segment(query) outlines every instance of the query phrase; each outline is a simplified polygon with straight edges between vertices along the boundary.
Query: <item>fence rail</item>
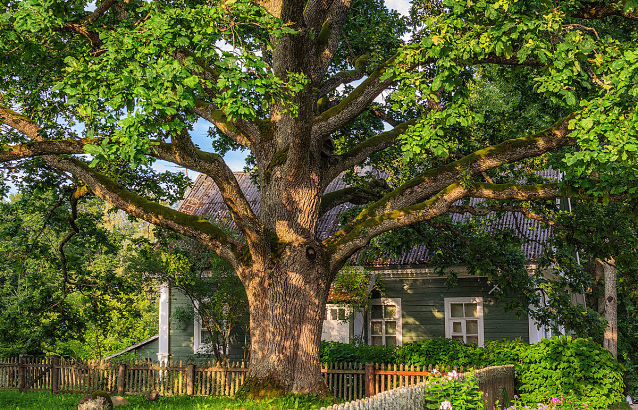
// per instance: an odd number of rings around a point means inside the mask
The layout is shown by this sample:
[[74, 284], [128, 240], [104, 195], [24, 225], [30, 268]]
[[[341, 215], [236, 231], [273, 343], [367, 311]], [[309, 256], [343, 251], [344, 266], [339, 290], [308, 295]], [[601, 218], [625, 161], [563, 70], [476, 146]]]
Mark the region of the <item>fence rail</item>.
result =
[[[181, 361], [160, 363], [143, 360], [115, 363], [100, 361], [79, 361], [63, 359], [58, 357], [36, 358], [22, 356], [18, 358], [0, 359], [0, 389], [13, 389], [23, 391], [46, 391], [66, 393], [83, 393], [98, 390], [103, 390], [120, 394], [138, 394], [154, 390], [163, 395], [234, 396], [246, 378], [247, 368], [244, 362], [232, 363], [224, 366], [211, 362], [185, 363]], [[400, 387], [414, 385], [425, 381], [431, 374], [432, 370], [447, 371], [456, 370], [463, 373], [463, 368], [431, 366], [414, 366], [352, 363], [332, 363], [322, 365], [321, 371], [332, 394], [340, 399], [350, 401], [360, 399]]]

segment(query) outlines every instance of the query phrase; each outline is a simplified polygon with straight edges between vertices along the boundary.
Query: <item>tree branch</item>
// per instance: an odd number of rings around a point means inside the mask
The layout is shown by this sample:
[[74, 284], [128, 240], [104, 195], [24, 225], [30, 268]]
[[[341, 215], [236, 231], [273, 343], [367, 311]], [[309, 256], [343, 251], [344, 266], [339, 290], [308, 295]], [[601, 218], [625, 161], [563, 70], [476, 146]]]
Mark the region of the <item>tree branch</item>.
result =
[[[313, 125], [312, 136], [318, 138], [326, 138], [332, 133], [339, 129], [348, 122], [357, 117], [380, 93], [391, 85], [393, 81], [389, 79], [384, 81], [380, 80], [387, 68], [393, 66], [398, 58], [398, 53], [382, 65], [338, 104], [317, 116], [313, 121]], [[520, 66], [539, 67], [545, 65], [537, 61], [529, 59], [520, 63], [515, 55], [509, 58], [492, 55], [482, 59], [474, 61], [473, 64], [490, 64]], [[435, 60], [428, 60], [420, 63], [423, 65], [435, 63]], [[415, 68], [414, 64], [410, 69]]]
[[45, 156], [45, 160], [51, 165], [61, 170], [69, 172], [84, 182], [95, 195], [133, 216], [155, 225], [167, 228], [184, 235], [193, 238], [215, 252], [220, 256], [230, 262], [233, 267], [238, 268], [240, 264], [238, 256], [241, 252], [242, 244], [229, 236], [215, 225], [200, 217], [183, 213], [164, 206], [149, 200], [133, 192], [128, 190], [101, 174], [95, 171], [82, 161], [76, 159], [51, 156]]
[[[364, 205], [370, 202], [377, 200], [382, 196], [382, 192], [390, 189], [385, 181], [372, 181], [375, 183], [371, 188], [355, 187], [349, 187], [339, 190], [327, 193], [322, 196], [319, 214], [322, 215], [334, 208], [342, 204], [349, 203], [356, 205]], [[383, 185], [379, 182], [386, 183]]]
[[335, 106], [325, 111], [316, 117], [313, 121], [312, 134], [313, 138], [317, 138], [324, 139], [360, 114], [376, 97], [392, 83], [392, 80], [381, 81], [381, 77], [385, 72], [387, 67], [393, 66], [396, 56], [389, 60], [371, 74], [345, 98]]
[[330, 163], [337, 163], [334, 165], [326, 165], [327, 169], [323, 176], [324, 186], [326, 186], [342, 172], [352, 167], [361, 163], [373, 154], [389, 147], [396, 143], [397, 138], [406, 131], [409, 126], [414, 124], [417, 120], [413, 120], [399, 124], [391, 130], [383, 132], [371, 137], [357, 145], [347, 152], [339, 156], [334, 156], [326, 160]]
[[37, 156], [48, 155], [71, 154], [79, 154], [84, 153], [84, 146], [90, 144], [94, 144], [96, 140], [87, 138], [78, 140], [59, 140], [33, 141], [17, 145], [12, 145], [3, 147], [4, 151], [0, 151], [0, 163], [12, 161]]
[[304, 12], [304, 20], [308, 28], [318, 32], [326, 18], [331, 6], [335, 0], [308, 0]]
[[194, 147], [190, 150], [182, 148], [175, 144], [161, 143], [152, 146], [152, 155], [156, 158], [171, 162], [184, 167], [204, 174], [210, 177], [217, 186], [234, 222], [243, 232], [250, 248], [261, 243], [263, 227], [258, 217], [254, 214], [239, 185], [234, 175], [221, 156], [217, 154], [202, 151]]
[[[228, 236], [220, 228], [200, 217], [183, 213], [161, 205], [128, 190], [91, 168], [83, 162], [75, 158], [50, 155], [42, 155], [43, 159], [50, 165], [63, 171], [69, 172], [84, 182], [95, 195], [129, 214], [153, 224], [167, 228], [195, 239], [227, 260], [236, 268], [240, 267], [239, 255], [243, 246], [240, 242]], [[0, 106], [0, 118], [4, 123], [21, 132], [34, 141], [44, 143], [44, 133], [40, 126], [24, 116], [6, 107]], [[180, 154], [186, 156], [187, 151], [183, 149], [178, 149], [173, 152], [177, 160]]]
[[334, 0], [329, 9], [328, 14], [317, 36], [315, 54], [315, 59], [314, 68], [311, 77], [313, 83], [317, 84], [324, 76], [338, 48], [341, 38], [344, 24], [345, 24], [351, 4], [351, 0]]
[[575, 139], [569, 136], [570, 132], [567, 125], [575, 113], [555, 123], [555, 124], [547, 129], [530, 136], [507, 140], [502, 143], [482, 149], [449, 164], [428, 170], [402, 185], [368, 208], [365, 213], [374, 216], [426, 200], [452, 184], [467, 176], [479, 174], [484, 171], [495, 168], [507, 163], [512, 163], [524, 159], [538, 156], [557, 148], [575, 144]]
[[85, 24], [90, 24], [96, 21], [110, 9], [118, 0], [105, 0], [99, 4], [96, 8], [83, 22]]
[[333, 271], [338, 270], [352, 254], [369, 243], [370, 239], [384, 232], [411, 225], [415, 223], [430, 220], [447, 212], [454, 202], [467, 196], [484, 198], [530, 200], [545, 198], [554, 198], [560, 195], [558, 185], [552, 184], [523, 185], [505, 184], [488, 184], [478, 183], [469, 189], [458, 183], [453, 183], [428, 200], [389, 211], [376, 216], [363, 212], [341, 230], [325, 240], [323, 244], [331, 251], [332, 255], [330, 266]]
[[[223, 112], [212, 103], [205, 103], [201, 101], [191, 110], [196, 114], [217, 127], [222, 132], [237, 143], [250, 149], [252, 149], [254, 142], [258, 140], [260, 133], [257, 127], [244, 122], [241, 123], [243, 129], [240, 129], [239, 122], [235, 123], [230, 121]], [[243, 131], [247, 129], [251, 131], [247, 133]]]
[[366, 54], [357, 58], [354, 63], [354, 70], [343, 71], [336, 74], [321, 84], [318, 95], [319, 98], [334, 90], [341, 85], [346, 84], [361, 79], [365, 74], [365, 70], [370, 56]]

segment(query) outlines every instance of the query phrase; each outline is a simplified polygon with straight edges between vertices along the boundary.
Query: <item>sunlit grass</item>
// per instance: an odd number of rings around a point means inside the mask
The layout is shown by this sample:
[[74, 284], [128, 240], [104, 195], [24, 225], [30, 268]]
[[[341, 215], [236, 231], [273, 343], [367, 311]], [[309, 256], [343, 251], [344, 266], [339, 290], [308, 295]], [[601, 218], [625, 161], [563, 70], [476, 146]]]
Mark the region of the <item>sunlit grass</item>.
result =
[[[301, 396], [286, 396], [279, 398], [256, 402], [252, 400], [238, 400], [222, 397], [218, 398], [212, 397], [190, 397], [186, 396], [170, 397], [161, 397], [157, 402], [148, 402], [141, 396], [124, 396], [131, 404], [116, 407], [116, 409], [128, 410], [139, 409], [167, 409], [230, 410], [238, 409], [251, 410], [266, 409], [270, 410], [283, 409], [297, 409], [301, 410], [314, 409], [333, 404], [333, 399], [320, 399], [314, 396], [305, 395]], [[21, 393], [16, 391], [0, 391], [0, 409], [75, 409], [79, 401], [85, 394], [58, 394], [34, 392]]]

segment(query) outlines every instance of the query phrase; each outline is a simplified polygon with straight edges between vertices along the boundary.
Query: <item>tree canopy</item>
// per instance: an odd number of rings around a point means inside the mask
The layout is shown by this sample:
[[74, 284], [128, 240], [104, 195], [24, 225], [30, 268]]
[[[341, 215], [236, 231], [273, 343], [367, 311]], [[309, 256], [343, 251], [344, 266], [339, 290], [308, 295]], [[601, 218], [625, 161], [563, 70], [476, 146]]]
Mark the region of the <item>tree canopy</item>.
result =
[[[604, 203], [623, 202], [630, 213], [636, 209], [638, 131], [637, 127], [638, 63], [636, 1], [414, 1], [409, 19], [401, 17], [378, 0], [267, 0], [183, 1], [102, 0], [91, 7], [87, 1], [5, 0], [0, 20], [0, 117], [4, 125], [0, 137], [4, 182], [49, 184], [72, 178], [99, 197], [138, 218], [190, 237], [228, 261], [245, 287], [250, 307], [252, 344], [248, 386], [267, 386], [293, 392], [321, 391], [318, 352], [323, 307], [335, 273], [368, 243], [404, 228], [429, 221], [435, 233], [451, 229], [438, 219], [451, 212], [533, 212], [554, 208], [556, 198], [567, 196]], [[165, 205], [183, 196], [184, 180], [179, 175], [154, 171], [152, 163], [161, 159], [206, 175], [217, 185], [239, 235], [231, 234], [207, 218], [185, 214]], [[258, 211], [249, 204], [221, 155], [228, 149], [248, 149], [261, 194]], [[360, 207], [333, 236], [321, 239], [316, 224], [321, 214], [347, 201]], [[196, 146], [189, 132], [197, 120], [211, 124], [207, 145]], [[351, 184], [347, 189], [324, 195], [327, 185], [340, 176]], [[371, 164], [386, 177], [354, 171]], [[544, 178], [543, 169], [561, 171], [561, 180]], [[486, 199], [478, 209], [467, 202], [470, 197]]]

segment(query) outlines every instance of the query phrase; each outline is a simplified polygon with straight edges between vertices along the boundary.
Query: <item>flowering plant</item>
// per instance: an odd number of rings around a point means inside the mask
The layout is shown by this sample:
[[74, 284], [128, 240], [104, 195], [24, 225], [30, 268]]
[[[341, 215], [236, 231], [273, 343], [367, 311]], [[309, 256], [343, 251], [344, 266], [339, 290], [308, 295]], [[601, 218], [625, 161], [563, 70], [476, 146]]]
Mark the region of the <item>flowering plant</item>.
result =
[[475, 410], [483, 407], [482, 393], [480, 391], [474, 375], [470, 373], [461, 375], [455, 371], [444, 373], [434, 370], [430, 378], [426, 383], [426, 390], [425, 394], [426, 402], [426, 409], [437, 410]]
[[560, 396], [554, 397], [547, 403], [539, 403], [535, 406], [524, 405], [520, 403], [516, 395], [512, 405], [505, 410], [591, 410], [589, 403], [574, 398], [566, 397], [562, 394]]

